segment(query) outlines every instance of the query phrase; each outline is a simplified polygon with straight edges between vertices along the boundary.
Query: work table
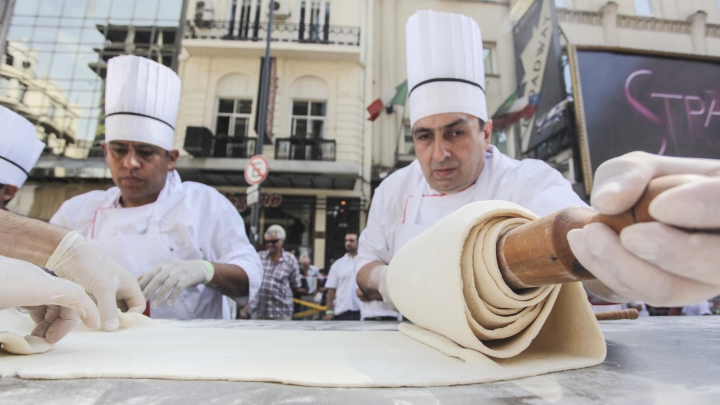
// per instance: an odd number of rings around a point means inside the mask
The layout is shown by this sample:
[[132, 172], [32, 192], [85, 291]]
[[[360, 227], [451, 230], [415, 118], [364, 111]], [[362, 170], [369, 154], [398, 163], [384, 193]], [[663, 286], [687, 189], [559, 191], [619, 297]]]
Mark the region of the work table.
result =
[[[0, 404], [63, 404], [72, 403], [103, 404], [127, 403], [148, 405], [152, 404], [243, 403], [292, 404], [296, 403], [345, 404], [478, 404], [522, 404], [671, 403], [720, 404], [720, 316], [692, 317], [659, 317], [643, 318], [633, 321], [603, 321], [601, 327], [607, 341], [607, 359], [599, 366], [509, 381], [463, 386], [422, 388], [345, 389], [315, 388], [269, 383], [252, 383], [217, 381], [192, 381], [132, 379], [29, 380], [12, 377], [0, 379]], [[175, 326], [217, 328], [328, 330], [397, 330], [396, 322], [296, 321], [290, 322], [197, 320], [193, 321], [165, 321]], [[322, 347], [298, 347], [298, 350], [322, 350]]]

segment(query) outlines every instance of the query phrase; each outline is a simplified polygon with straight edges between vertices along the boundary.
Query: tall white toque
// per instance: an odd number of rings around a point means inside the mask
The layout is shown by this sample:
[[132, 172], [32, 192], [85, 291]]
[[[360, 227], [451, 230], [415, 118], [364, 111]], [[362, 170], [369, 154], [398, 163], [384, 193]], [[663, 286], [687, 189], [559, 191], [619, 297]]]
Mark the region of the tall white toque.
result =
[[36, 163], [45, 146], [39, 139], [35, 127], [26, 119], [4, 107], [0, 106], [0, 184], [13, 185], [19, 188], [24, 184], [30, 171]]
[[407, 46], [407, 71], [409, 94], [410, 119], [413, 126], [419, 119], [436, 114], [457, 112], [466, 113], [487, 121], [488, 117], [486, 104], [483, 47], [480, 28], [472, 18], [458, 14], [423, 10], [417, 12], [409, 18], [406, 26]]
[[146, 58], [128, 55], [111, 58], [108, 63], [105, 93], [105, 141], [130, 141], [146, 143], [158, 146], [168, 151], [173, 149], [174, 128], [176, 121], [180, 97], [181, 81], [175, 72], [163, 65]]

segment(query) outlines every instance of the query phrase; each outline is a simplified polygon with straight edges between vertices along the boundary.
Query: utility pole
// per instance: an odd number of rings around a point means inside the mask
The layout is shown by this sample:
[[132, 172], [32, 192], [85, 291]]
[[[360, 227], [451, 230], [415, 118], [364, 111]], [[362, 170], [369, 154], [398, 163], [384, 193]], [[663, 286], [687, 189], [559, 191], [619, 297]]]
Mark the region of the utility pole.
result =
[[[270, 0], [269, 7], [269, 17], [267, 30], [266, 47], [265, 56], [261, 78], [261, 90], [259, 104], [260, 111], [258, 118], [259, 119], [255, 155], [262, 155], [263, 146], [265, 137], [268, 102], [270, 66], [271, 62], [270, 55], [271, 42], [275, 4], [275, 0]], [[251, 225], [251, 236], [253, 245], [259, 248], [259, 222], [260, 198], [252, 204]], [[261, 184], [258, 184], [258, 188], [257, 192], [259, 197], [261, 190]]]
[[178, 28], [175, 39], [174, 48], [174, 57], [172, 63], [171, 69], [176, 73], [178, 73], [179, 67], [179, 58], [182, 48], [182, 40], [183, 40], [187, 23], [187, 14], [188, 4], [189, 0], [183, 0], [182, 4], [182, 8]]
[[0, 0], [0, 65], [2, 62], [7, 45], [7, 37], [9, 29], [11, 18], [13, 13], [15, 0]]

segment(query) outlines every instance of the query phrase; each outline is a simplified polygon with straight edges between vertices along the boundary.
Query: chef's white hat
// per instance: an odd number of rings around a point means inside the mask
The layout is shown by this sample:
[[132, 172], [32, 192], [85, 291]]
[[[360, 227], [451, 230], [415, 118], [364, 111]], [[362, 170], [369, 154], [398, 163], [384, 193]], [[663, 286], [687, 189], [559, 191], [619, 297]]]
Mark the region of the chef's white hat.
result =
[[166, 150], [171, 150], [173, 146], [174, 128], [176, 121], [180, 96], [181, 82], [179, 78], [172, 70], [161, 64], [146, 58], [128, 55], [111, 58], [108, 63], [105, 94], [105, 141], [130, 141], [146, 143], [158, 146]]
[[407, 40], [407, 68], [408, 86], [410, 90], [409, 101], [411, 126], [421, 118], [437, 114], [456, 112], [466, 113], [486, 121], [488, 117], [486, 104], [483, 47], [480, 29], [473, 19], [464, 15], [426, 10], [417, 12], [409, 18], [406, 28]]
[[45, 146], [39, 139], [35, 127], [26, 119], [4, 107], [0, 106], [0, 184], [6, 184], [21, 187], [27, 179], [29, 173], [37, 161]]

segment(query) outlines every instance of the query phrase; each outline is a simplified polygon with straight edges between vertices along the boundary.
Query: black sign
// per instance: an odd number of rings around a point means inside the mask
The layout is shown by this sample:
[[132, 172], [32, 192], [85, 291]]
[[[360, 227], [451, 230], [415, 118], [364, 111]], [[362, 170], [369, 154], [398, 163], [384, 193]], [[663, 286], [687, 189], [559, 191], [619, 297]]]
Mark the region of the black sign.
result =
[[707, 60], [657, 55], [624, 53], [607, 50], [580, 50], [576, 52], [584, 109], [589, 156], [593, 173], [605, 161], [632, 151], [643, 151], [659, 155], [710, 158], [720, 158], [720, 61]]
[[566, 113], [553, 121], [552, 129], [547, 126], [539, 127], [539, 123], [547, 123], [546, 117], [553, 109], [566, 99], [562, 70], [562, 52], [559, 41], [559, 30], [554, 0], [535, 0], [513, 28], [518, 90], [518, 98], [541, 93], [535, 115], [529, 119], [520, 120], [521, 134], [521, 145], [523, 154], [560, 132], [570, 127]]
[[262, 73], [264, 70], [264, 65], [265, 57], [261, 58], [260, 70], [261, 74], [258, 83], [258, 94], [257, 92], [258, 108], [256, 109], [255, 122], [255, 128], [256, 135], [259, 131], [260, 115], [262, 108], [267, 108], [265, 130], [264, 145], [268, 145], [272, 144], [274, 113], [275, 101], [277, 90], [277, 66], [275, 57], [270, 58], [271, 62], [269, 70], [268, 93], [266, 106], [261, 106], [260, 104], [262, 88]]

